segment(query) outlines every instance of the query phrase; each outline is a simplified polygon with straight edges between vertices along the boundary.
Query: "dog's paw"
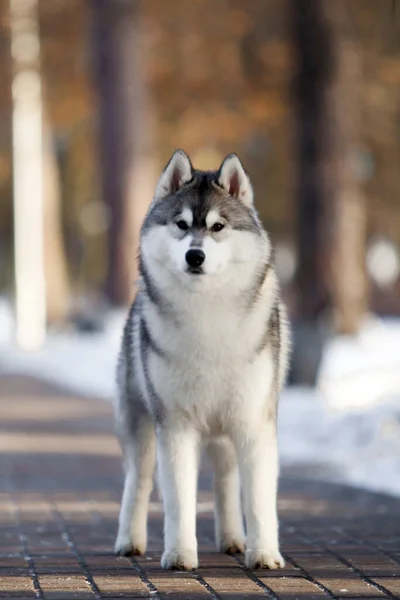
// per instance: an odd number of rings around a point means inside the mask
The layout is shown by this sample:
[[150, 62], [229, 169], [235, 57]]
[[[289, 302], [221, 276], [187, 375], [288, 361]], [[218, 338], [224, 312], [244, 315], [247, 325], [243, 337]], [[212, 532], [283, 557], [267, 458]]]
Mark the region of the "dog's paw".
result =
[[194, 550], [183, 549], [181, 550], [166, 550], [163, 554], [161, 560], [161, 567], [164, 569], [170, 569], [185, 570], [190, 571], [198, 568], [198, 561], [197, 552]]
[[245, 541], [243, 537], [238, 535], [239, 536], [223, 536], [217, 543], [217, 545], [219, 552], [231, 555], [245, 552]]
[[146, 542], [133, 543], [131, 539], [123, 539], [117, 538], [116, 543], [115, 541], [114, 551], [117, 556], [144, 555], [146, 550]]
[[273, 569], [284, 568], [285, 562], [283, 558], [278, 549], [274, 550], [264, 549], [247, 549], [245, 555], [245, 563], [247, 568], [251, 569], [255, 569], [266, 568]]

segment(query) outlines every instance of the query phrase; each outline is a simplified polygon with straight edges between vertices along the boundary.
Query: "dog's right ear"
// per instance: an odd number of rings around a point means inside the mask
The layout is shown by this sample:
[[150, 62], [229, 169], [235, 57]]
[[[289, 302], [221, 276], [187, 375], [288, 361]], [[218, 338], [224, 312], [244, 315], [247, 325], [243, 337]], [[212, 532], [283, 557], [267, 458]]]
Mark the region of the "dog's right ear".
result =
[[180, 150], [175, 151], [163, 172], [158, 182], [154, 198], [154, 200], [160, 200], [165, 197], [175, 193], [184, 185], [193, 179], [193, 168], [190, 160], [184, 151]]

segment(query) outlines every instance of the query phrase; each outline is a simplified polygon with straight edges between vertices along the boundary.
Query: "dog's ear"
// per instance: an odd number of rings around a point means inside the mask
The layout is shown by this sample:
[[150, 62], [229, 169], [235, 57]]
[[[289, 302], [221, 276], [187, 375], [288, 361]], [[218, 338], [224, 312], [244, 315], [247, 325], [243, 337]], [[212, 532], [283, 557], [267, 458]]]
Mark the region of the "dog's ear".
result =
[[166, 166], [158, 182], [154, 199], [159, 200], [169, 195], [173, 195], [175, 193], [184, 185], [193, 179], [193, 168], [190, 159], [183, 150], [176, 150]]
[[217, 177], [218, 184], [222, 187], [232, 196], [242, 201], [245, 205], [249, 207], [253, 205], [253, 191], [251, 183], [247, 174], [244, 169], [240, 160], [236, 154], [229, 154], [224, 160], [218, 172]]

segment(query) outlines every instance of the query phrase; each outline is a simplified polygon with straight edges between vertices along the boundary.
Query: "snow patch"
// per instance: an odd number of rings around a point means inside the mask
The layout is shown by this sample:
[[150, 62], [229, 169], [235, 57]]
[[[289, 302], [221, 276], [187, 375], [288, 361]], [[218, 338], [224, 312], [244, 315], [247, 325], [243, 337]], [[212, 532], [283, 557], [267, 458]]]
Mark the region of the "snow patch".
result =
[[319, 392], [309, 389], [292, 388], [285, 391], [281, 399], [278, 424], [281, 465], [285, 467], [306, 467], [309, 474], [319, 479], [345, 483], [400, 496], [400, 397], [395, 400], [383, 402], [378, 406], [345, 412], [332, 411]]
[[384, 401], [400, 399], [400, 319], [388, 319], [382, 320], [371, 316], [356, 336], [338, 336], [328, 343], [324, 351], [319, 376], [318, 387], [321, 391], [326, 401], [331, 408], [339, 410], [349, 410], [376, 405]]
[[116, 393], [115, 380], [116, 364], [121, 341], [124, 323], [127, 315], [126, 311], [115, 311], [108, 314], [104, 322], [103, 332], [83, 334], [75, 331], [67, 332], [55, 332], [48, 335], [45, 345], [38, 351], [30, 353], [23, 352], [14, 344], [0, 345], [0, 373], [24, 374], [36, 377], [60, 386], [74, 393], [93, 396], [111, 400]]

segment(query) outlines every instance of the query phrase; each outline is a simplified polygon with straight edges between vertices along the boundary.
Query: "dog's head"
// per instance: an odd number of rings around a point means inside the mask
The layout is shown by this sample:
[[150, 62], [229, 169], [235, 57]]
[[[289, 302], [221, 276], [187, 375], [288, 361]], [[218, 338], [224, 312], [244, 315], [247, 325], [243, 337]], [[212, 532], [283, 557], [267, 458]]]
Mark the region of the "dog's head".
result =
[[246, 265], [250, 269], [270, 252], [268, 239], [258, 219], [253, 203], [253, 191], [249, 178], [237, 156], [231, 153], [223, 161], [218, 171], [199, 171], [194, 169], [188, 156], [179, 149], [173, 155], [160, 177], [154, 198], [142, 227], [141, 253], [146, 264], [161, 267], [165, 271], [172, 272], [186, 281], [196, 281], [230, 270], [232, 276], [235, 270]]

